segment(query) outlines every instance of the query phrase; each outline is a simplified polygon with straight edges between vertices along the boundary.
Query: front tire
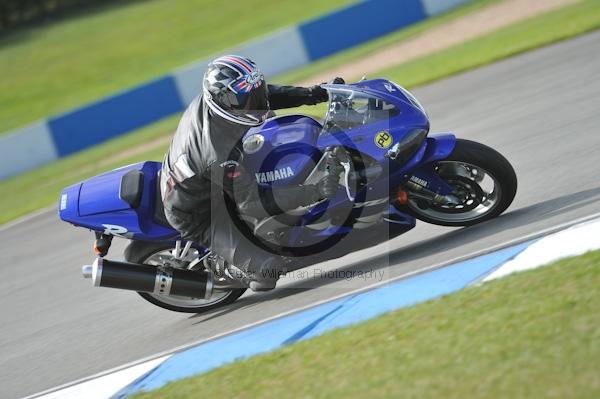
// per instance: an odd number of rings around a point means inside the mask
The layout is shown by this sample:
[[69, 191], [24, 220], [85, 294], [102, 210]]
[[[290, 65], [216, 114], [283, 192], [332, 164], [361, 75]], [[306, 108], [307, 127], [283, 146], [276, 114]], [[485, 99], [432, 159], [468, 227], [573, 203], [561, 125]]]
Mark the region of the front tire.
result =
[[438, 174], [446, 181], [453, 186], [453, 194], [462, 201], [459, 205], [447, 205], [427, 204], [415, 199], [409, 199], [406, 207], [409, 213], [419, 219], [432, 224], [447, 226], [468, 226], [480, 223], [496, 217], [505, 211], [511, 204], [516, 194], [517, 188], [517, 179], [515, 171], [507, 159], [494, 149], [473, 141], [462, 139], [457, 139], [455, 148], [448, 158], [438, 162], [435, 168]]
[[[137, 292], [140, 296], [149, 302], [155, 305], [168, 310], [185, 313], [203, 313], [232, 303], [240, 297], [247, 290], [243, 289], [233, 289], [231, 291], [215, 294], [209, 299], [190, 298], [177, 296], [168, 296], [143, 292]], [[125, 249], [125, 260], [132, 263], [139, 263], [155, 265], [160, 264], [162, 260], [167, 259], [173, 249], [173, 245], [168, 243], [139, 241], [134, 241]]]

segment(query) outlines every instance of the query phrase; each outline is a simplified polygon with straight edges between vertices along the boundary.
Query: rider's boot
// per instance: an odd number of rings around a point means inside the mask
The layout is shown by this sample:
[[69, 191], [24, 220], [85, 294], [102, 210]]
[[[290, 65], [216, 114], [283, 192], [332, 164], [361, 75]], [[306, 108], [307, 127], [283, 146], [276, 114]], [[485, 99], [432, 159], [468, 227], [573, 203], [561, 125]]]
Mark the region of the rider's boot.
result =
[[278, 262], [274, 259], [269, 259], [261, 265], [260, 269], [256, 271], [249, 270], [249, 268], [247, 264], [240, 267], [229, 265], [228, 268], [229, 274], [235, 279], [242, 282], [246, 286], [255, 292], [268, 291], [274, 289], [280, 276], [280, 268]]
[[269, 279], [265, 279], [261, 280], [256, 280], [250, 281], [249, 286], [249, 287], [252, 291], [257, 292], [269, 291], [275, 288], [277, 283], [277, 280]]

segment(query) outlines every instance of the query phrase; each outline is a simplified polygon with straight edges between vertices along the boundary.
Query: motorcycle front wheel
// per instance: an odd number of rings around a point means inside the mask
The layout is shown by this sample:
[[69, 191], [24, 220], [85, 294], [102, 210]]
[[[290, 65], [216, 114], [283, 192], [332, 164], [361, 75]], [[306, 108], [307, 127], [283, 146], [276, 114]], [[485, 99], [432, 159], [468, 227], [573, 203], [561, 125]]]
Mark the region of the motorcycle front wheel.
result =
[[[233, 289], [229, 291], [214, 293], [209, 299], [187, 297], [171, 295], [165, 295], [142, 292], [137, 292], [140, 296], [149, 302], [162, 308], [173, 311], [187, 313], [203, 313], [232, 303], [240, 297], [247, 290], [243, 289]], [[134, 241], [125, 249], [125, 260], [132, 263], [141, 263], [156, 266], [163, 266], [173, 259], [173, 245], [168, 243], [159, 243], [140, 241]], [[192, 250], [189, 256], [194, 257], [195, 250]]]
[[452, 186], [452, 196], [457, 200], [453, 203], [447, 204], [439, 204], [431, 202], [426, 202], [422, 199], [409, 196], [408, 202], [403, 208], [418, 219], [433, 224], [447, 226], [470, 226], [497, 217], [509, 207], [515, 197], [517, 189], [517, 179], [515, 171], [507, 159], [494, 149], [473, 141], [462, 139], [457, 139], [455, 148], [449, 157], [436, 163], [435, 169], [439, 176]]

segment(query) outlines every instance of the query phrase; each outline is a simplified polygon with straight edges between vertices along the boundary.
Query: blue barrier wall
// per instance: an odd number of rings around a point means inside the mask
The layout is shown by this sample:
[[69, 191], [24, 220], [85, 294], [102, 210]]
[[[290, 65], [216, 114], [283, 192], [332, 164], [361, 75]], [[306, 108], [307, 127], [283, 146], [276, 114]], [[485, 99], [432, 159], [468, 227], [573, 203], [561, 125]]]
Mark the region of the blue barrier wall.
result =
[[179, 111], [184, 107], [173, 77], [168, 76], [121, 94], [100, 101], [90, 106], [84, 107], [51, 119], [48, 124], [59, 156], [64, 156], [78, 151], [82, 149], [148, 124]]
[[[151, 123], [182, 110], [201, 90], [202, 76], [210, 59], [206, 59], [179, 69], [166, 76], [130, 89], [63, 114], [40, 121], [0, 137], [0, 180], [18, 174]], [[267, 77], [279, 74], [409, 25], [457, 6], [471, 0], [364, 0], [323, 16], [283, 29], [234, 49], [223, 52], [244, 55], [255, 60]]]
[[388, 33], [426, 18], [425, 10], [420, 0], [370, 0], [353, 5], [327, 15], [302, 24], [299, 26], [310, 60], [316, 60]]

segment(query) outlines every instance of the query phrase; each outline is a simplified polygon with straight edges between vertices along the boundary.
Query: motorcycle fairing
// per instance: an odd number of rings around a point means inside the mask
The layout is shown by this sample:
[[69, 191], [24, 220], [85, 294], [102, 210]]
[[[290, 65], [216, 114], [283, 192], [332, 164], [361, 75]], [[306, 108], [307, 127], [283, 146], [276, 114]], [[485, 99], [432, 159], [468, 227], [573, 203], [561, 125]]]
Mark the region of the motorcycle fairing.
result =
[[[161, 163], [157, 162], [147, 161], [126, 166], [89, 179], [75, 185], [65, 188], [61, 193], [60, 198], [59, 215], [62, 220], [99, 232], [129, 238], [147, 240], [162, 240], [174, 237], [178, 235], [175, 230], [161, 222], [157, 210], [162, 212], [162, 208], [158, 187], [158, 174], [161, 168]], [[137, 171], [140, 175], [141, 184], [128, 190], [123, 190], [123, 184], [127, 184], [128, 177]], [[139, 190], [142, 192], [134, 192], [130, 190]]]
[[[454, 147], [455, 138], [452, 134], [434, 135], [426, 137], [407, 162], [400, 163], [387, 157], [390, 148], [416, 129], [429, 130], [429, 123], [426, 113], [410, 93], [388, 81], [378, 79], [350, 85], [326, 85], [330, 90], [361, 91], [364, 98], [382, 98], [399, 109], [390, 119], [378, 120], [344, 130], [329, 131], [313, 118], [300, 115], [283, 116], [270, 119], [262, 125], [249, 130], [242, 141], [248, 140], [254, 135], [261, 135], [256, 151], [245, 153], [243, 161], [248, 170], [255, 171], [258, 184], [277, 186], [302, 183], [320, 160], [324, 151], [330, 147], [341, 146], [358, 153], [365, 159], [380, 166], [381, 173], [361, 188], [351, 193], [356, 198], [355, 203], [349, 202], [345, 188], [341, 188], [334, 199], [313, 206], [291, 226], [288, 245], [292, 246], [312, 237], [332, 235], [346, 235], [354, 226], [345, 225], [312, 229], [306, 228], [326, 220], [337, 213], [359, 218], [379, 211], [387, 225], [394, 225], [394, 231], [406, 231], [414, 226], [415, 219], [398, 211], [389, 205], [388, 198], [413, 175], [425, 180], [441, 194], [445, 194], [450, 188], [433, 170], [434, 163], [448, 156]], [[112, 171], [67, 188], [61, 194], [60, 216], [63, 220], [100, 232], [142, 240], [159, 240], [174, 239], [179, 236], [175, 230], [157, 221], [154, 211], [163, 209], [157, 187], [160, 162], [143, 162]], [[122, 179], [130, 171], [139, 171], [143, 177], [142, 191], [137, 207], [119, 197]], [[383, 148], [375, 143], [376, 135], [384, 130], [392, 139]]]

